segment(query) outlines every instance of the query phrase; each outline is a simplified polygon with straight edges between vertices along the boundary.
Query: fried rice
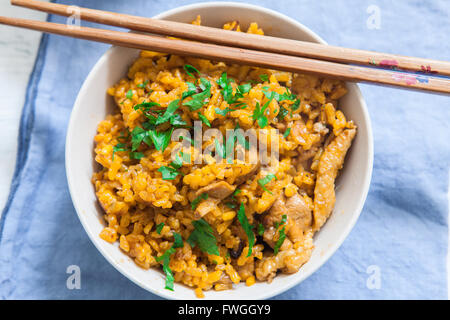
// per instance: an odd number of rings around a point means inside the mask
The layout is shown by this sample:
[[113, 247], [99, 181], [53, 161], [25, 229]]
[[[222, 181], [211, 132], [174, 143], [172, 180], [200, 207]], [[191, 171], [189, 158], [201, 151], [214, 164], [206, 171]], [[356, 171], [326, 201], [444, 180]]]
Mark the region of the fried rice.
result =
[[[194, 288], [197, 297], [204, 297], [203, 290], [226, 290], [243, 281], [248, 287], [259, 281], [272, 281], [278, 273], [293, 274], [308, 261], [314, 248], [313, 235], [326, 221], [333, 209], [335, 200], [334, 182], [357, 130], [338, 107], [338, 100], [347, 93], [344, 82], [314, 76], [236, 65], [147, 51], [143, 51], [129, 69], [128, 75], [108, 90], [117, 105], [117, 111], [99, 124], [95, 142], [95, 159], [102, 167], [92, 177], [98, 200], [104, 210], [106, 225], [99, 237], [111, 243], [118, 242], [120, 249], [144, 269], [159, 268], [166, 274], [166, 288], [173, 290], [173, 281]], [[192, 145], [187, 152], [181, 152], [182, 160], [172, 157], [181, 142], [163, 140], [175, 127], [191, 130], [195, 121], [202, 121], [203, 129], [215, 128], [222, 132], [239, 128], [246, 130], [277, 129], [278, 157], [274, 164], [251, 164], [236, 160], [219, 162], [211, 155], [219, 153], [217, 140], [205, 139], [200, 143], [200, 152], [210, 147], [212, 153], [197, 153]], [[239, 23], [235, 21], [224, 25], [224, 29], [242, 32]], [[247, 33], [264, 34], [255, 22], [248, 27]], [[242, 149], [246, 143], [238, 138], [235, 147]], [[198, 163], [186, 158], [187, 154], [203, 161]], [[200, 16], [193, 23], [200, 24]], [[177, 111], [167, 112], [175, 106]]]

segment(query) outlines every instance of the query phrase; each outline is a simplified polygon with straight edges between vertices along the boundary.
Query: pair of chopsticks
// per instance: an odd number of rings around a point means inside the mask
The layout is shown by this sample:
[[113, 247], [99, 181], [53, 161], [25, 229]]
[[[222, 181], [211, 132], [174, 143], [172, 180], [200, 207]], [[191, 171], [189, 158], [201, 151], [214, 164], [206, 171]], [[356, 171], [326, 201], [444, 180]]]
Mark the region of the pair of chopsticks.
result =
[[[14, 18], [0, 17], [0, 24], [13, 26], [116, 45], [126, 47], [201, 58], [245, 65], [256, 66], [299, 73], [309, 73], [354, 82], [363, 82], [440, 93], [450, 93], [450, 80], [440, 76], [450, 76], [450, 62], [395, 55], [319, 44], [267, 36], [263, 36], [183, 23], [160, 20], [85, 8], [76, 8], [80, 19], [102, 24], [126, 28], [136, 31], [147, 32], [158, 35], [141, 34], [82, 27], [74, 27], [61, 24]], [[67, 17], [73, 15], [73, 7], [34, 0], [11, 0], [11, 4]], [[171, 39], [156, 35], [171, 36], [187, 40]]]

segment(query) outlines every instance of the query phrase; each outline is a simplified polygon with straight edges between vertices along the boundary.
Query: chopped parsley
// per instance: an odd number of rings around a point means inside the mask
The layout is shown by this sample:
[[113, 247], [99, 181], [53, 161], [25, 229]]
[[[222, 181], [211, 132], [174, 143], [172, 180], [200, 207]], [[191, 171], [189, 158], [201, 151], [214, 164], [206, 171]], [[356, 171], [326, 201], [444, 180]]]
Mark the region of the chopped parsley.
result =
[[200, 201], [208, 199], [208, 195], [207, 193], [203, 193], [197, 197], [192, 201], [191, 206], [192, 210], [195, 210], [200, 202]]
[[194, 94], [191, 96], [191, 100], [184, 103], [185, 106], [188, 106], [191, 111], [195, 111], [199, 109], [204, 106], [207, 102], [207, 99], [209, 99], [211, 95], [211, 84], [209, 81], [204, 78], [200, 78], [200, 82], [201, 82], [199, 86], [203, 91], [199, 93]]
[[149, 81], [147, 80], [145, 81], [143, 81], [145, 82], [137, 85], [139, 88], [145, 88], [147, 85]]
[[193, 74], [194, 72], [198, 74], [200, 74], [200, 73], [196, 68], [191, 65], [186, 64], [185, 66], [184, 64], [184, 69], [189, 76], [195, 78], [195, 76]]
[[145, 113], [150, 111], [151, 108], [155, 106], [160, 106], [160, 104], [155, 102], [143, 102], [145, 103], [138, 104], [134, 106], [135, 111], [136, 110], [140, 110]]
[[[269, 87], [265, 86], [267, 87], [263, 87], [263, 92], [266, 97], [266, 98], [270, 99], [272, 97], [279, 102], [286, 101], [286, 100], [290, 101], [294, 101], [294, 102], [290, 107], [290, 108], [292, 112], [296, 111], [299, 107], [300, 105], [300, 101], [295, 94], [291, 93], [289, 89], [287, 89], [285, 93], [281, 94], [281, 95], [273, 91], [268, 91]], [[279, 119], [282, 120], [288, 112], [287, 110], [283, 108], [285, 110]], [[279, 116], [281, 112], [282, 113], [281, 107], [280, 109]]]
[[[249, 83], [237, 86], [235, 94], [233, 94], [233, 88], [231, 84], [235, 80], [229, 79], [226, 72], [223, 72], [221, 76], [217, 81], [217, 84], [222, 88], [221, 92], [223, 97], [226, 102], [230, 105], [237, 103], [239, 99], [243, 98], [244, 94], [248, 93], [251, 89], [251, 84]], [[226, 108], [227, 112], [232, 110], [232, 109], [227, 110]]]
[[225, 202], [225, 205], [230, 208], [232, 209], [236, 208], [236, 204], [233, 202]]
[[130, 89], [126, 94], [126, 98], [130, 100], [133, 98], [133, 91]]
[[265, 178], [259, 179], [258, 178], [258, 183], [262, 188], [265, 191], [271, 194], [273, 193], [264, 186], [268, 183], [273, 179], [277, 179], [275, 175], [273, 174], [269, 174], [264, 177]]
[[172, 272], [169, 266], [170, 261], [170, 257], [176, 250], [174, 249], [183, 247], [183, 241], [181, 235], [175, 232], [173, 233], [174, 237], [174, 242], [172, 246], [167, 250], [166, 250], [164, 254], [158, 257], [156, 257], [156, 261], [158, 262], [163, 261], [163, 270], [166, 275], [165, 288], [166, 289], [173, 291], [174, 279], [173, 273]]
[[251, 256], [254, 243], [255, 243], [255, 236], [252, 230], [253, 226], [249, 224], [249, 222], [245, 213], [245, 208], [242, 202], [241, 204], [237, 214], [238, 219], [248, 238], [249, 248], [247, 257]]
[[116, 144], [113, 148], [112, 159], [113, 162], [114, 160], [114, 155], [116, 152], [123, 151], [127, 151], [127, 148], [125, 143], [120, 143]]
[[151, 130], [147, 131], [155, 147], [158, 151], [164, 151], [167, 147], [170, 141], [171, 136], [173, 131], [173, 128], [170, 129], [162, 132], [159, 132], [155, 130]]
[[170, 103], [162, 116], [157, 118], [155, 125], [158, 125], [166, 122], [171, 120], [174, 116], [175, 118], [175, 112], [179, 107], [180, 99], [176, 99]]
[[113, 148], [112, 159], [113, 162], [115, 153], [120, 151], [127, 152], [128, 150], [130, 159], [134, 159], [138, 160], [145, 156], [142, 152], [133, 152], [136, 151], [132, 149], [131, 152], [129, 149], [126, 143], [130, 136], [129, 131], [127, 136], [124, 136], [123, 131], [118, 138], [117, 139], [117, 140], [122, 142], [117, 143]]
[[238, 143], [242, 145], [246, 150], [250, 150], [250, 142], [247, 140], [245, 138], [240, 130], [238, 130], [234, 132], [236, 132], [236, 136]]
[[162, 223], [161, 223], [156, 226], [156, 230], [157, 234], [158, 234], [160, 235], [163, 228], [165, 224], [163, 221]]
[[209, 127], [211, 127], [211, 125], [208, 119], [202, 114], [198, 114], [199, 117], [203, 123]]
[[257, 232], [259, 236], [262, 236], [264, 234], [265, 230], [265, 229], [262, 223], [259, 223], [257, 228]]
[[283, 135], [284, 138], [287, 138], [289, 135], [291, 131], [291, 128], [287, 128], [287, 129]]
[[162, 173], [162, 179], [165, 180], [174, 180], [180, 173], [175, 169], [171, 167], [165, 166], [161, 166], [157, 171], [158, 171]]
[[281, 121], [285, 118], [285, 116], [289, 114], [289, 111], [282, 106], [280, 106], [280, 109], [277, 115], [278, 120]]
[[260, 81], [267, 82], [269, 81], [269, 76], [266, 74], [262, 74], [258, 77], [262, 80]]
[[[286, 237], [285, 230], [285, 226], [287, 219], [287, 215], [283, 215], [280, 223], [276, 223], [275, 226], [279, 233], [279, 237], [275, 245], [274, 250], [274, 254], [276, 255], [284, 242], [284, 241]], [[280, 226], [283, 226], [282, 229], [278, 230]]]
[[203, 219], [200, 219], [192, 222], [194, 229], [187, 240], [188, 243], [193, 247], [197, 246], [200, 250], [209, 254], [220, 256], [218, 245], [217, 247], [217, 241], [214, 235], [214, 232], [211, 226]]
[[[163, 180], [174, 180], [179, 174], [183, 174], [178, 171], [182, 166], [184, 158], [185, 160], [185, 155], [181, 152], [183, 159], [177, 154], [175, 157], [175, 160], [170, 163], [169, 166], [161, 166], [157, 171], [161, 172]], [[189, 161], [190, 163], [190, 158]]]
[[216, 154], [217, 154], [223, 159], [227, 158], [226, 157], [226, 149], [224, 145], [225, 144], [221, 144], [215, 137], [215, 150]]
[[262, 106], [264, 107], [260, 107], [260, 105], [257, 101], [255, 109], [252, 116], [253, 120], [257, 120], [259, 126], [262, 128], [266, 127], [268, 123], [268, 119], [265, 114], [265, 112], [269, 105], [273, 99], [276, 92], [272, 92], [270, 96], [268, 101]]

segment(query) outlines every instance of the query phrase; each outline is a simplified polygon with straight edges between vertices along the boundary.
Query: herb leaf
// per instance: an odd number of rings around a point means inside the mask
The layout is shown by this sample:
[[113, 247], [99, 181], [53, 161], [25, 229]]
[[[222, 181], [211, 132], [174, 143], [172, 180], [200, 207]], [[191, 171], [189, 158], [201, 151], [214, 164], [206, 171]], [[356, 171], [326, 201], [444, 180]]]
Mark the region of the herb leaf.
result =
[[211, 127], [211, 125], [208, 119], [202, 114], [198, 114], [199, 117], [203, 123], [209, 127]]
[[284, 242], [284, 241], [286, 237], [285, 231], [285, 227], [284, 227], [280, 230], [279, 231], [279, 238], [276, 243], [274, 249], [274, 254], [276, 255], [278, 252], [280, 248]]
[[185, 66], [184, 64], [184, 69], [188, 75], [194, 78], [196, 77], [191, 73], [195, 73], [194, 72], [198, 74], [200, 74], [200, 73], [196, 68], [191, 65], [186, 64]]
[[258, 183], [263, 189], [264, 190], [269, 193], [272, 194], [272, 192], [268, 190], [265, 186], [268, 183], [273, 179], [277, 179], [275, 175], [273, 174], [268, 174], [268, 175], [261, 179], [258, 179]]
[[249, 222], [245, 213], [245, 208], [242, 202], [241, 204], [237, 214], [238, 219], [242, 227], [247, 235], [249, 244], [248, 254], [247, 257], [251, 256], [254, 243], [255, 243], [255, 236], [252, 230], [253, 226], [249, 224]]
[[291, 131], [291, 128], [287, 128], [287, 129], [283, 135], [284, 138], [287, 138], [289, 135]]
[[156, 121], [155, 125], [158, 125], [171, 120], [171, 118], [175, 116], [174, 113], [178, 108], [179, 106], [180, 99], [176, 99], [169, 104], [165, 112], [162, 117], [158, 117]]
[[133, 91], [130, 89], [126, 94], [126, 98], [130, 100], [133, 98]]
[[200, 202], [201, 200], [205, 200], [208, 199], [208, 195], [207, 193], [203, 193], [200, 195], [192, 201], [191, 206], [192, 210], [195, 210]]
[[159, 132], [155, 130], [149, 130], [148, 133], [156, 149], [160, 151], [164, 151], [167, 147], [170, 141], [171, 136], [174, 129], [172, 128], [163, 132]]
[[289, 114], [289, 111], [282, 106], [280, 106], [280, 109], [277, 115], [278, 120], [281, 121], [285, 118], [285, 116]]
[[220, 255], [219, 249], [217, 245], [217, 241], [214, 235], [214, 232], [211, 226], [203, 219], [201, 219], [192, 222], [195, 228], [187, 240], [188, 243], [193, 247], [198, 246], [200, 250], [209, 254], [214, 255]]
[[175, 254], [175, 249], [178, 248], [183, 247], [183, 243], [181, 235], [175, 232], [173, 233], [174, 237], [174, 242], [172, 246], [161, 256], [160, 257], [156, 257], [156, 261], [158, 262], [163, 261], [163, 270], [166, 275], [165, 288], [166, 289], [173, 291], [174, 277], [172, 272], [169, 266], [170, 261], [170, 257], [174, 252]]
[[215, 150], [216, 154], [217, 154], [223, 159], [227, 158], [226, 157], [226, 151], [225, 146], [218, 141], [216, 137], [215, 142]]
[[119, 144], [115, 144], [117, 145], [113, 147], [112, 160], [113, 162], [114, 160], [114, 154], [119, 151], [127, 151], [127, 149], [125, 143], [117, 143]]
[[137, 85], [139, 88], [145, 88], [149, 81], [147, 80], [142, 83]]
[[265, 230], [265, 229], [262, 223], [259, 223], [258, 225], [257, 232], [259, 236], [262, 236], [264, 234]]
[[156, 230], [157, 234], [158, 234], [160, 235], [163, 228], [165, 224], [163, 221], [162, 223], [161, 223], [156, 226]]
[[269, 76], [266, 74], [262, 74], [258, 77], [260, 77], [261, 81], [266, 82], [270, 81], [269, 80]]
[[192, 95], [192, 99], [191, 100], [184, 103], [184, 105], [189, 107], [191, 111], [194, 111], [199, 109], [204, 106], [207, 102], [206, 103], [206, 99], [209, 99], [211, 95], [211, 83], [207, 80], [204, 78], [200, 78], [201, 83], [199, 87], [204, 90], [200, 93], [199, 93]]
[[162, 166], [156, 171], [158, 171], [162, 173], [162, 179], [165, 180], [174, 180], [180, 173], [174, 168], [166, 166]]
[[274, 254], [276, 255], [284, 242], [285, 238], [286, 238], [285, 229], [285, 225], [287, 221], [287, 215], [282, 215], [282, 219], [280, 223], [275, 223], [276, 230], [277, 228], [278, 230], [280, 226], [284, 226], [283, 227], [280, 231], [279, 229], [279, 238], [276, 243], [274, 249]]

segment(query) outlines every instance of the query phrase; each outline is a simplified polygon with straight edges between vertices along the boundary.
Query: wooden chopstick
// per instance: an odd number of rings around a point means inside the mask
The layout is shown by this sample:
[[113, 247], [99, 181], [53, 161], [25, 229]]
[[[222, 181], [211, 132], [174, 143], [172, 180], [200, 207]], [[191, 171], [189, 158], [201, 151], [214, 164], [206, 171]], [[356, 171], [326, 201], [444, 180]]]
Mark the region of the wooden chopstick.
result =
[[[83, 20], [141, 31], [199, 41], [263, 51], [343, 63], [383, 67], [450, 76], [450, 62], [433, 60], [346, 48], [267, 36], [263, 36], [208, 27], [135, 16], [98, 10], [77, 7], [77, 12]], [[69, 16], [74, 13], [70, 6], [33, 0], [11, 0], [11, 4], [60, 15]]]
[[116, 31], [83, 27], [75, 27], [60, 24], [15, 18], [0, 17], [0, 24], [18, 27], [100, 42], [131, 48], [164, 52], [184, 56], [188, 56], [232, 63], [276, 69], [299, 73], [312, 73], [321, 76], [328, 76], [347, 81], [358, 82], [367, 82], [384, 85], [441, 93], [450, 93], [450, 82], [440, 78], [430, 77], [425, 75], [409, 74], [399, 72], [348, 65], [331, 62], [264, 52], [239, 48], [182, 40], [171, 39], [164, 37]]

